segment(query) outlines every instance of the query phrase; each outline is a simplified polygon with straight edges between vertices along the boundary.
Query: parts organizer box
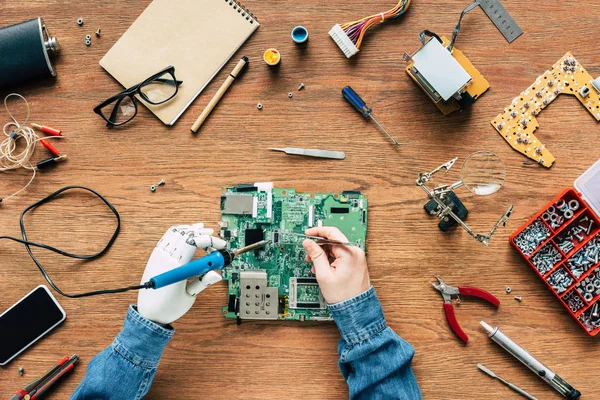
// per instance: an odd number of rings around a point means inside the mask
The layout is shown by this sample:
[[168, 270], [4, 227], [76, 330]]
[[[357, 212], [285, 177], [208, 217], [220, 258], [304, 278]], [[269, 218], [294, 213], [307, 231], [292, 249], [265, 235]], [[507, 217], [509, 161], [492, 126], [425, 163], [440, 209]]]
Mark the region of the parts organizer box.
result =
[[510, 241], [528, 263], [589, 335], [596, 336], [600, 331], [600, 159], [576, 180], [573, 188], [566, 189], [537, 213], [524, 225], [511, 235]]

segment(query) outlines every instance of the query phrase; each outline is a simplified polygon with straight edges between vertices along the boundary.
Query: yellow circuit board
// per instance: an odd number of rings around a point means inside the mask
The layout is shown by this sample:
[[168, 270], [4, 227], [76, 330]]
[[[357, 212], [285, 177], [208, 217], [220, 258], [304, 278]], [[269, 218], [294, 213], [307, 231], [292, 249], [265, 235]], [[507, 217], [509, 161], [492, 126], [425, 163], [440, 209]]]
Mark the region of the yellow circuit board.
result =
[[491, 122], [494, 127], [513, 148], [531, 159], [548, 168], [553, 164], [555, 158], [545, 146], [533, 133], [539, 126], [536, 116], [554, 100], [560, 94], [574, 95], [586, 108], [596, 120], [600, 121], [600, 93], [592, 84], [593, 78], [577, 60], [568, 52], [548, 71], [536, 79], [534, 83], [513, 100], [503, 113], [495, 117]]
[[[472, 78], [472, 79], [464, 90], [475, 99], [479, 98], [484, 93], [489, 89], [489, 82], [484, 77], [473, 65], [463, 53], [455, 47], [452, 49], [452, 55], [456, 60], [466, 71]], [[452, 98], [448, 102], [440, 101], [435, 103], [437, 108], [445, 115], [460, 110], [460, 106], [456, 100]], [[418, 84], [419, 84], [418, 80], [411, 74], [410, 70], [414, 65], [414, 61], [411, 61], [405, 69], [408, 75]], [[450, 42], [445, 36], [441, 36], [444, 47], [448, 46]]]

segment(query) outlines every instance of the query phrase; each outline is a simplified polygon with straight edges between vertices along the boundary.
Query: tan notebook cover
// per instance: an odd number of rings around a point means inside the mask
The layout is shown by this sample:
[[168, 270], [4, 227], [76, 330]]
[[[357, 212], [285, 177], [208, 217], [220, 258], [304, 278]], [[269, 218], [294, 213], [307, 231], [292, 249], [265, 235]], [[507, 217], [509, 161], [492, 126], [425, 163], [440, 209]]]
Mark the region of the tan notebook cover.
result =
[[183, 82], [176, 96], [165, 104], [155, 106], [139, 101], [146, 106], [165, 124], [173, 125], [181, 115], [241, 46], [260, 25], [249, 11], [237, 2], [230, 0], [154, 0], [101, 60], [100, 65], [125, 87], [131, 87], [170, 65], [174, 65], [176, 78]]

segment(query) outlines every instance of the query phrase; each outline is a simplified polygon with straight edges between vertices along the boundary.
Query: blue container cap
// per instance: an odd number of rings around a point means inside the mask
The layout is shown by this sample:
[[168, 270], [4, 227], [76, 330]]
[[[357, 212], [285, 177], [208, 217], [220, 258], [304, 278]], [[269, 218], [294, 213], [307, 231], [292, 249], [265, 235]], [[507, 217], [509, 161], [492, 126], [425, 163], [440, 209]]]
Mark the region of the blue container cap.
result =
[[303, 43], [307, 41], [308, 37], [308, 31], [305, 27], [301, 26], [297, 26], [292, 30], [291, 35], [293, 40], [297, 43]]

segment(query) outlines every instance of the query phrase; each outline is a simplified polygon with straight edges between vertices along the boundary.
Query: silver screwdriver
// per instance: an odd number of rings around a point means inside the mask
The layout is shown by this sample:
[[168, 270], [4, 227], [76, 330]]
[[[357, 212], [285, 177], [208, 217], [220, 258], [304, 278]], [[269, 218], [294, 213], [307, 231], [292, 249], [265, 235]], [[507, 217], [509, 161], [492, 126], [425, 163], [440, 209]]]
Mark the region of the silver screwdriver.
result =
[[372, 115], [372, 109], [367, 106], [365, 102], [350, 86], [346, 86], [342, 91], [343, 96], [353, 107], [357, 111], [365, 118], [369, 117], [375, 122], [382, 132], [386, 134], [387, 136], [392, 142], [394, 146], [399, 147], [399, 144]]
[[528, 399], [531, 400], [539, 400], [526, 392], [515, 385], [509, 382], [498, 376], [490, 370], [485, 367], [481, 364], [477, 364], [477, 367], [482, 371], [492, 377], [500, 381], [516, 392], [522, 395]]

